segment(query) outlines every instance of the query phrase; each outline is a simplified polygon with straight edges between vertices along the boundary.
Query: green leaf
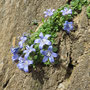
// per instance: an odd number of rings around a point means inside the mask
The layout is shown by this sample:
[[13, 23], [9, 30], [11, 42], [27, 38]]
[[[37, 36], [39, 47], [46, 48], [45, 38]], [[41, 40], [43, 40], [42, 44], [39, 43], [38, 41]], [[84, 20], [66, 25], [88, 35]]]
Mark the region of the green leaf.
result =
[[34, 57], [35, 61], [38, 57], [36, 54]]
[[74, 14], [75, 15], [79, 14], [75, 11]]
[[87, 13], [90, 13], [90, 6], [88, 6], [87, 9]]
[[33, 63], [33, 69], [36, 69], [36, 67]]
[[44, 18], [42, 18], [42, 22], [44, 23]]
[[34, 33], [34, 31], [32, 30], [30, 30], [30, 34]]
[[90, 20], [90, 6], [88, 6], [87, 9], [87, 15]]
[[53, 50], [53, 52], [57, 52], [58, 50], [58, 48], [54, 47]]
[[87, 13], [88, 18], [90, 19], [90, 13]]
[[49, 60], [43, 64], [47, 65], [50, 65], [51, 64]]
[[82, 9], [82, 5], [80, 3], [78, 6], [78, 10], [81, 10]]

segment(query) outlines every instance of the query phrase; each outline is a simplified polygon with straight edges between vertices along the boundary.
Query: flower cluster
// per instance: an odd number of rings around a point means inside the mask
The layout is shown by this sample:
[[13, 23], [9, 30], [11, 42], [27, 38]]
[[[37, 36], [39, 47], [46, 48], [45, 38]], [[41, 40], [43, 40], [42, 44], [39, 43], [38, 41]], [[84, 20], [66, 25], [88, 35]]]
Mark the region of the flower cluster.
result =
[[[43, 56], [44, 54], [43, 62], [46, 63], [44, 62], [48, 61], [48, 58], [50, 62], [53, 63], [54, 62], [54, 58], [52, 57], [57, 57], [57, 54], [52, 51], [53, 48], [50, 41], [47, 39], [52, 35], [47, 34], [47, 36], [46, 34], [44, 38], [42, 31], [39, 36], [40, 38], [41, 39], [36, 39], [34, 43], [39, 43], [39, 48], [41, 49], [40, 52]], [[48, 50], [44, 51], [43, 48], [44, 45], [49, 45]]]
[[[35, 43], [30, 46], [28, 45], [24, 45], [24, 44], [28, 38], [26, 37], [28, 36], [23, 36], [20, 38], [19, 47], [15, 48], [11, 48], [11, 53], [13, 54], [12, 59], [14, 61], [18, 61], [17, 67], [21, 70], [26, 71], [24, 72], [29, 72], [29, 67], [32, 63], [33, 66], [34, 62], [34, 58], [33, 58], [35, 54], [34, 54], [32, 55], [31, 55], [33, 51], [35, 53], [36, 51], [37, 50], [33, 47], [38, 43], [39, 43], [39, 51], [44, 57], [42, 61], [44, 63], [49, 60], [52, 64], [54, 61], [54, 57], [57, 57], [57, 54], [52, 51], [52, 47], [51, 43], [48, 39], [51, 35], [48, 34], [44, 36], [42, 32], [39, 34], [39, 36], [40, 38], [35, 40], [34, 42]], [[45, 51], [43, 50], [45, 45], [50, 47], [47, 48], [49, 49]]]
[[[22, 49], [24, 45], [23, 45], [27, 39], [27, 36], [24, 36], [24, 35], [20, 38], [19, 47], [16, 48], [12, 47], [11, 50], [12, 55], [13, 53], [12, 60], [14, 61], [18, 61], [17, 67], [21, 70], [25, 70], [23, 71], [28, 72], [29, 71], [28, 66], [34, 63], [33, 62], [32, 60], [28, 60], [27, 57], [27, 53], [24, 58], [22, 53], [22, 55], [21, 56], [20, 52]], [[28, 47], [29, 46], [26, 46], [26, 50]], [[24, 51], [24, 52], [25, 53], [27, 50]], [[33, 51], [33, 50], [34, 49], [30, 50]], [[30, 53], [30, 52], [31, 51], [27, 52]], [[32, 46], [31, 45], [31, 47], [32, 47]]]
[[[68, 22], [66, 18], [65, 24], [64, 22], [63, 27], [63, 29], [68, 33], [70, 33], [71, 30], [73, 30], [73, 22]], [[64, 9], [60, 11], [62, 14], [62, 16], [66, 16], [63, 18], [69, 17], [67, 16], [72, 14], [72, 9], [70, 9], [66, 7]], [[54, 9], [50, 10], [52, 9], [46, 9], [48, 10], [44, 11], [45, 17], [50, 16], [51, 16], [55, 13], [52, 13], [56, 10]], [[37, 41], [35, 42], [37, 42], [41, 41], [39, 40]]]
[[[11, 49], [11, 53], [13, 54], [12, 59], [15, 63], [17, 60], [17, 67], [21, 70], [26, 71], [24, 72], [29, 72], [29, 68], [30, 64], [32, 66], [34, 66], [38, 63], [36, 62], [41, 63], [47, 64], [49, 61], [49, 63], [53, 63], [54, 62], [54, 58], [58, 56], [58, 54], [54, 52], [53, 51], [53, 46], [50, 40], [49, 41], [49, 37], [52, 41], [51, 36], [52, 34], [52, 38], [54, 36], [51, 31], [48, 31], [48, 30], [52, 29], [50, 30], [54, 30], [54, 27], [53, 29], [51, 28], [50, 27], [53, 27], [50, 25], [49, 24], [50, 28], [47, 23], [46, 25], [47, 27], [51, 29], [46, 30], [45, 33], [46, 35], [44, 36], [45, 35], [41, 32], [40, 34], [40, 30], [38, 34], [35, 35], [38, 35], [38, 38], [35, 37], [32, 41], [31, 38], [32, 40], [31, 36], [23, 35], [20, 39], [19, 44], [18, 42], [18, 47], [14, 48], [13, 46]], [[72, 9], [69, 9], [65, 7], [64, 10], [59, 11], [59, 14], [58, 15], [62, 14], [62, 18], [60, 18], [62, 22], [60, 25], [62, 25], [63, 24], [63, 30], [64, 30], [68, 33], [70, 33], [71, 30], [73, 30], [73, 22], [68, 22], [72, 20], [67, 18], [69, 15], [70, 17], [72, 13]], [[54, 14], [55, 9], [46, 9], [48, 10], [44, 12], [45, 16], [45, 17], [50, 16], [52, 16], [50, 19], [55, 18], [52, 15]], [[57, 26], [57, 23], [54, 22], [57, 20], [52, 20], [52, 25], [56, 25]], [[50, 32], [49, 33], [51, 32], [51, 35], [47, 34], [46, 33]], [[55, 27], [56, 30], [58, 27]], [[55, 12], [55, 16], [57, 15]], [[65, 22], [64, 25], [63, 22], [64, 22]], [[34, 35], [33, 33], [32, 37]], [[65, 19], [62, 19], [63, 18]], [[56, 24], [53, 24], [54, 23]], [[29, 39], [31, 40], [28, 40]]]

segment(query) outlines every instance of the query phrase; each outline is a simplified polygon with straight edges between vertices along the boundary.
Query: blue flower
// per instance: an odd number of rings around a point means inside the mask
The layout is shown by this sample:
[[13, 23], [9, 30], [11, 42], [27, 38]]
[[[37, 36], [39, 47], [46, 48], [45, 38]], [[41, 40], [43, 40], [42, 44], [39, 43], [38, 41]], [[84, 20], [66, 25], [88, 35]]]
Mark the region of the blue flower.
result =
[[17, 61], [19, 57], [19, 55], [18, 54], [14, 54], [12, 57], [13, 62], [14, 61]]
[[33, 51], [35, 52], [36, 51], [33, 47], [33, 45], [29, 46], [28, 44], [26, 47], [26, 50], [23, 51], [23, 53], [26, 53], [24, 57], [27, 59], [28, 58], [30, 53]]
[[65, 15], [72, 14], [72, 9], [69, 9], [65, 7], [64, 10], [61, 10], [63, 17]]
[[13, 53], [12, 60], [14, 61], [18, 60], [19, 54], [18, 56], [19, 47], [15, 48], [12, 47], [11, 50], [12, 55]]
[[42, 49], [44, 45], [51, 45], [51, 42], [48, 40], [47, 39], [52, 35], [47, 34], [47, 36], [46, 34], [44, 38], [42, 31], [39, 35], [40, 39], [37, 39], [33, 42], [35, 43], [39, 43], [39, 48]]
[[21, 40], [19, 43], [19, 47], [22, 48], [23, 48], [23, 43], [27, 40], [27, 36], [23, 36], [19, 39]]
[[48, 50], [44, 51], [42, 50], [40, 51], [43, 56], [44, 54], [43, 62], [46, 62], [49, 58], [49, 60], [52, 64], [54, 61], [54, 57], [57, 57], [57, 54], [52, 51], [52, 46], [49, 46]]
[[66, 22], [63, 24], [64, 28], [63, 29], [67, 31], [69, 34], [71, 29], [72, 31], [73, 29], [73, 22], [64, 21]]
[[11, 49], [11, 53], [14, 54], [18, 53], [19, 49], [19, 47], [15, 48], [12, 47]]
[[28, 66], [34, 63], [33, 62], [32, 60], [28, 60], [21, 57], [19, 57], [19, 64], [18, 62], [17, 66], [20, 70], [24, 70], [25, 72], [29, 72], [29, 70]]
[[44, 12], [45, 16], [45, 17], [50, 16], [52, 16], [54, 11], [56, 10], [54, 9], [50, 10], [52, 9], [48, 9]]

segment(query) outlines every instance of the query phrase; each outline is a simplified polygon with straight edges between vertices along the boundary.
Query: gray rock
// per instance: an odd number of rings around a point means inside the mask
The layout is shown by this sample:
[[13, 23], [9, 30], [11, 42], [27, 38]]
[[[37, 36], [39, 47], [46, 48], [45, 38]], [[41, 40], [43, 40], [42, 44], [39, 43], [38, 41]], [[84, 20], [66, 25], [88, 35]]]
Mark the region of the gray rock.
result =
[[[78, 25], [78, 29], [74, 32], [70, 32], [72, 33], [69, 35], [62, 31], [61, 30], [59, 34], [58, 32], [58, 36], [57, 40], [59, 44], [59, 53], [60, 57], [58, 61], [59, 63], [56, 65], [52, 65], [48, 67], [45, 67], [39, 66], [36, 71], [31, 70], [33, 71], [30, 73], [23, 73], [25, 72], [19, 70], [16, 66], [17, 65], [13, 63], [11, 59], [12, 56], [10, 52], [10, 48], [12, 47], [12, 42], [14, 37], [18, 37], [22, 35], [25, 32], [30, 32], [28, 31], [32, 29], [34, 30], [38, 27], [36, 26], [31, 25], [33, 20], [38, 20], [39, 24], [43, 16], [43, 12], [47, 9], [49, 8], [53, 8], [57, 9], [60, 6], [64, 5], [66, 2], [66, 0], [0, 0], [0, 90], [89, 90], [90, 88], [90, 62], [89, 58], [90, 46], [90, 32], [89, 21], [86, 16], [86, 11], [85, 7], [83, 7], [83, 11], [74, 19], [74, 22]], [[17, 41], [16, 44], [17, 46]]]

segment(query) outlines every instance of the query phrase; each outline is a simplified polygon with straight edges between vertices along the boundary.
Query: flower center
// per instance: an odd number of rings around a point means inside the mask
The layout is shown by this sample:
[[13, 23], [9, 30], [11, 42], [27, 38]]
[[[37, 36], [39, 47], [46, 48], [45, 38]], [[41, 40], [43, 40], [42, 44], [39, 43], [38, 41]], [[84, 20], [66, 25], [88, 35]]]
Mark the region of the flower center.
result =
[[22, 59], [19, 61], [22, 63], [25, 61]]
[[45, 41], [47, 40], [43, 39], [42, 38], [41, 43], [45, 43]]
[[48, 56], [50, 57], [51, 56], [51, 52], [48, 52], [47, 55]]
[[24, 65], [28, 65], [28, 61], [25, 61]]
[[67, 25], [70, 27], [71, 27], [71, 24]]
[[31, 48], [29, 51], [30, 52], [32, 52]]

